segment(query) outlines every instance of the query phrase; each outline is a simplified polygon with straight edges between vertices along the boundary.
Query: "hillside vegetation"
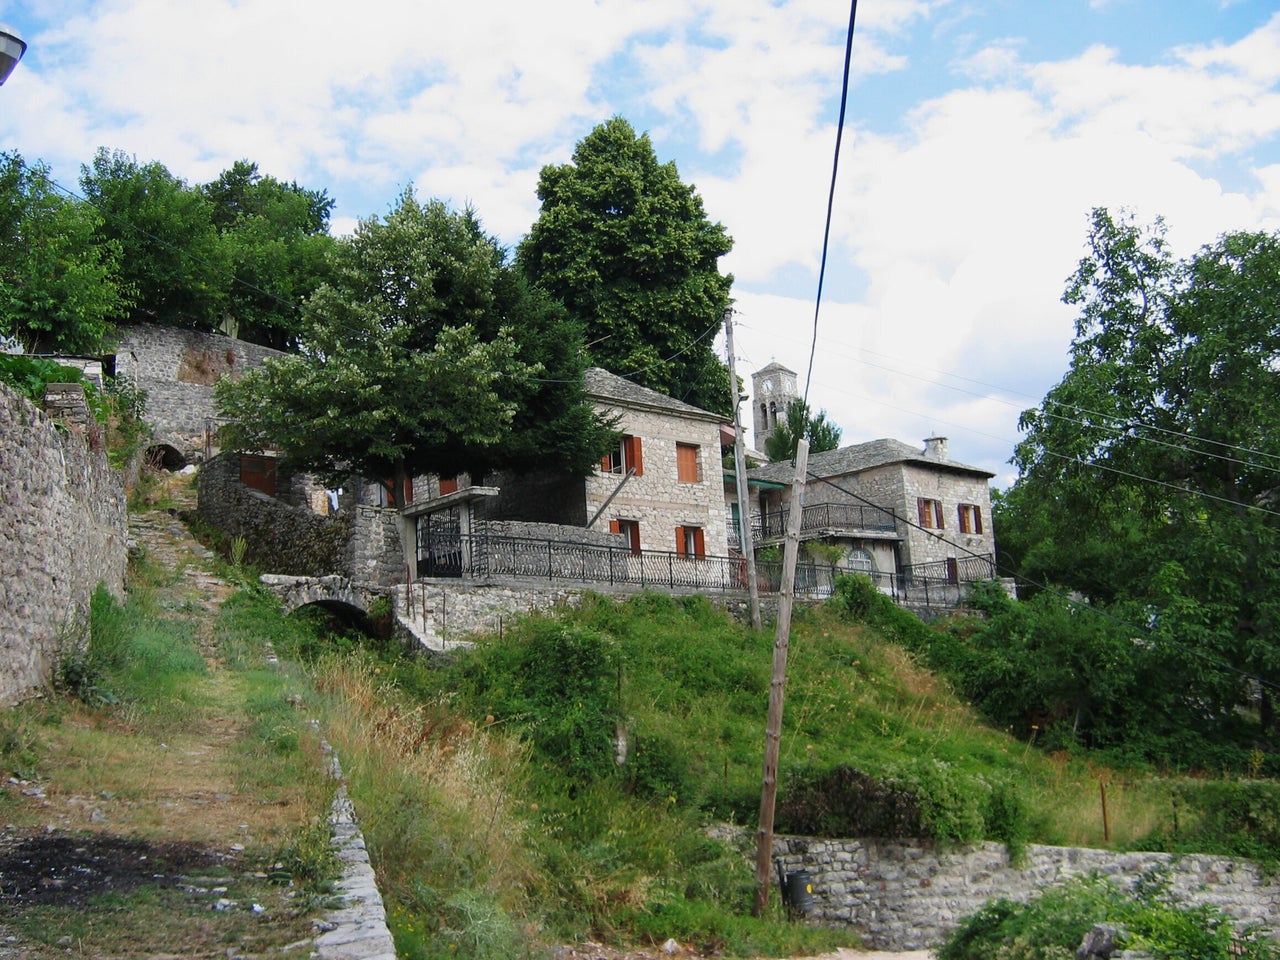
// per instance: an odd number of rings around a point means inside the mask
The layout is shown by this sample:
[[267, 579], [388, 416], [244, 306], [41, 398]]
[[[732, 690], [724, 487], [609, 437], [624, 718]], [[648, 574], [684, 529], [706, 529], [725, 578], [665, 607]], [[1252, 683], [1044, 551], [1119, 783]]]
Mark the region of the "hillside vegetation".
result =
[[[621, 601], [591, 596], [579, 606], [523, 620], [441, 664], [313, 640], [295, 649], [327, 698], [328, 729], [342, 754], [380, 875], [390, 893], [393, 928], [404, 956], [509, 956], [532, 943], [583, 934], [620, 942], [662, 942], [668, 937], [737, 954], [794, 952], [834, 945], [836, 934], [748, 916], [752, 885], [750, 829], [738, 845], [708, 838], [709, 823], [756, 824], [772, 636], [752, 633], [700, 597], [678, 598], [648, 594]], [[792, 635], [780, 772], [779, 831], [842, 835], [926, 835], [944, 845], [987, 839], [1007, 842], [1016, 858], [1025, 843], [1234, 851], [1274, 858], [1277, 796], [1270, 783], [1159, 776], [1146, 767], [1117, 768], [1096, 763], [1087, 754], [1049, 753], [991, 727], [901, 645], [859, 621], [846, 593], [820, 610], [799, 612]], [[243, 598], [248, 619], [262, 623], [261, 601]], [[1105, 789], [1109, 817], [1104, 829], [1100, 796]]]

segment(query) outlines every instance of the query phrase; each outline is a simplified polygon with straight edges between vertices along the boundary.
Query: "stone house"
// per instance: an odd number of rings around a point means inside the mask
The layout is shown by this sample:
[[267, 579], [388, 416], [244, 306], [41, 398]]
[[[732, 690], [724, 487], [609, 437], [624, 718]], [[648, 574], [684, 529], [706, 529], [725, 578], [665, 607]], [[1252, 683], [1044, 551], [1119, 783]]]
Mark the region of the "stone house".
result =
[[[995, 538], [992, 527], [989, 482], [993, 473], [949, 458], [946, 437], [926, 439], [923, 450], [893, 439], [881, 439], [810, 455], [802, 516], [801, 543], [823, 542], [834, 549], [824, 551], [842, 568], [869, 573], [883, 583], [886, 577], [925, 577], [955, 582], [994, 577]], [[758, 548], [779, 544], [784, 536], [794, 469], [790, 462], [766, 464], [748, 471], [753, 529]], [[753, 413], [756, 446], [762, 448], [797, 394], [796, 373], [773, 362], [753, 375]]]
[[415, 489], [427, 495], [405, 511], [417, 519], [419, 542], [425, 529], [475, 528], [483, 520], [489, 529], [514, 534], [527, 530], [540, 536], [626, 545], [632, 552], [667, 552], [683, 558], [724, 557], [728, 551], [721, 468], [721, 416], [682, 402], [599, 368], [590, 368], [583, 374], [587, 397], [621, 434], [617, 447], [603, 457], [598, 469], [584, 478], [553, 471], [514, 474], [495, 471], [476, 485], [468, 474], [420, 477]]
[[[993, 578], [995, 543], [992, 527], [989, 482], [993, 473], [949, 459], [946, 438], [927, 439], [923, 450], [893, 439], [881, 439], [810, 455], [804, 496], [801, 542], [822, 541], [844, 549], [839, 565], [874, 575], [910, 573], [953, 581]], [[760, 488], [753, 524], [762, 545], [780, 542], [785, 532], [793, 468], [790, 462], [760, 466], [749, 472], [754, 479], [779, 485]]]

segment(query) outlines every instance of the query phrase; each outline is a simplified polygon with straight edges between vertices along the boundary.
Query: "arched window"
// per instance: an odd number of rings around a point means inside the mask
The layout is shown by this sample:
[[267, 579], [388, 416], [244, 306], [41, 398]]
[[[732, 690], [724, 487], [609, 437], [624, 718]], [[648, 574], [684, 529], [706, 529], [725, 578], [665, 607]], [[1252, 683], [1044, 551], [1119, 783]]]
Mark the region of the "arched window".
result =
[[857, 548], [850, 550], [846, 560], [846, 567], [852, 571], [870, 574], [875, 573], [875, 566], [873, 557], [868, 551]]

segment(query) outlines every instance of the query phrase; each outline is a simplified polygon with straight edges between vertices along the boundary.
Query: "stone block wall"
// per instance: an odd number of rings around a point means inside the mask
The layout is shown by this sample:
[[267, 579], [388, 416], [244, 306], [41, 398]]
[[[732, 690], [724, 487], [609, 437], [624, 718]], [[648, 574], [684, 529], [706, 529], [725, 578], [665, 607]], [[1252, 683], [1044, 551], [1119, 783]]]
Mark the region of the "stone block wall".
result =
[[322, 515], [309, 508], [269, 496], [240, 482], [238, 455], [229, 453], [216, 456], [202, 466], [198, 478], [199, 512], [207, 521], [230, 536], [246, 538], [246, 558], [263, 572], [296, 576], [344, 575], [360, 582], [388, 584], [404, 581], [406, 572], [401, 537], [402, 522], [398, 510], [349, 504], [335, 514]]
[[[726, 510], [722, 476], [719, 427], [717, 422], [624, 408], [606, 409], [601, 412], [622, 417], [618, 429], [627, 435], [640, 437], [643, 474], [629, 479], [597, 522], [608, 530], [608, 520], [621, 519], [639, 521], [641, 549], [657, 551], [675, 551], [677, 526], [702, 527], [707, 556], [728, 555]], [[586, 516], [592, 517], [618, 487], [623, 476], [598, 470], [585, 480]], [[695, 483], [678, 481], [676, 443], [697, 445], [700, 479]]]
[[1191, 903], [1209, 904], [1239, 921], [1274, 926], [1280, 918], [1280, 886], [1251, 862], [1225, 857], [1136, 853], [1031, 845], [1024, 865], [1013, 866], [1003, 845], [987, 843], [943, 852], [924, 842], [868, 839], [835, 840], [780, 836], [774, 843], [774, 857], [786, 873], [803, 870], [811, 874], [815, 921], [853, 925], [873, 949], [914, 950], [937, 946], [966, 917], [994, 897], [1026, 901], [1039, 890], [1069, 876], [1101, 875], [1130, 887], [1150, 870], [1166, 870], [1173, 892]]
[[201, 459], [205, 448], [206, 430], [216, 413], [213, 397], [213, 385], [224, 376], [238, 376], [247, 370], [260, 366], [266, 358], [285, 355], [279, 351], [216, 334], [159, 325], [136, 325], [121, 328], [116, 354], [116, 375], [148, 392], [144, 418], [152, 428], [156, 442], [171, 445], [189, 459]]
[[344, 572], [351, 512], [324, 518], [305, 508], [290, 505], [246, 486], [239, 481], [239, 456], [225, 453], [214, 458], [201, 467], [198, 477], [198, 508], [202, 517], [232, 538], [243, 537], [246, 542], [246, 559], [264, 572], [306, 576], [320, 576]]
[[125, 492], [120, 478], [110, 470], [104, 452], [89, 445], [88, 434], [61, 427], [31, 404], [0, 383], [0, 703], [13, 704], [49, 684], [61, 644], [84, 639], [91, 596], [100, 582], [117, 596], [123, 596], [126, 562], [127, 521]]

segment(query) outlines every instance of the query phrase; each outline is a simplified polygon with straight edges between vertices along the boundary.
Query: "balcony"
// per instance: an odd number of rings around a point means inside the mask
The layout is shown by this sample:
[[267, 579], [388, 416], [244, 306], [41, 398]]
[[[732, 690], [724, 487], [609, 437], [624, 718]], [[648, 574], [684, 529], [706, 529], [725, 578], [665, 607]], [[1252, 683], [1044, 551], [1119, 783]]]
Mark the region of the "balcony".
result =
[[[870, 505], [837, 503], [806, 504], [802, 510], [800, 536], [802, 540], [838, 536], [855, 536], [869, 534], [895, 534], [897, 529], [893, 513]], [[784, 538], [789, 511], [776, 511], [752, 517], [752, 530], [754, 541], [758, 544]]]

